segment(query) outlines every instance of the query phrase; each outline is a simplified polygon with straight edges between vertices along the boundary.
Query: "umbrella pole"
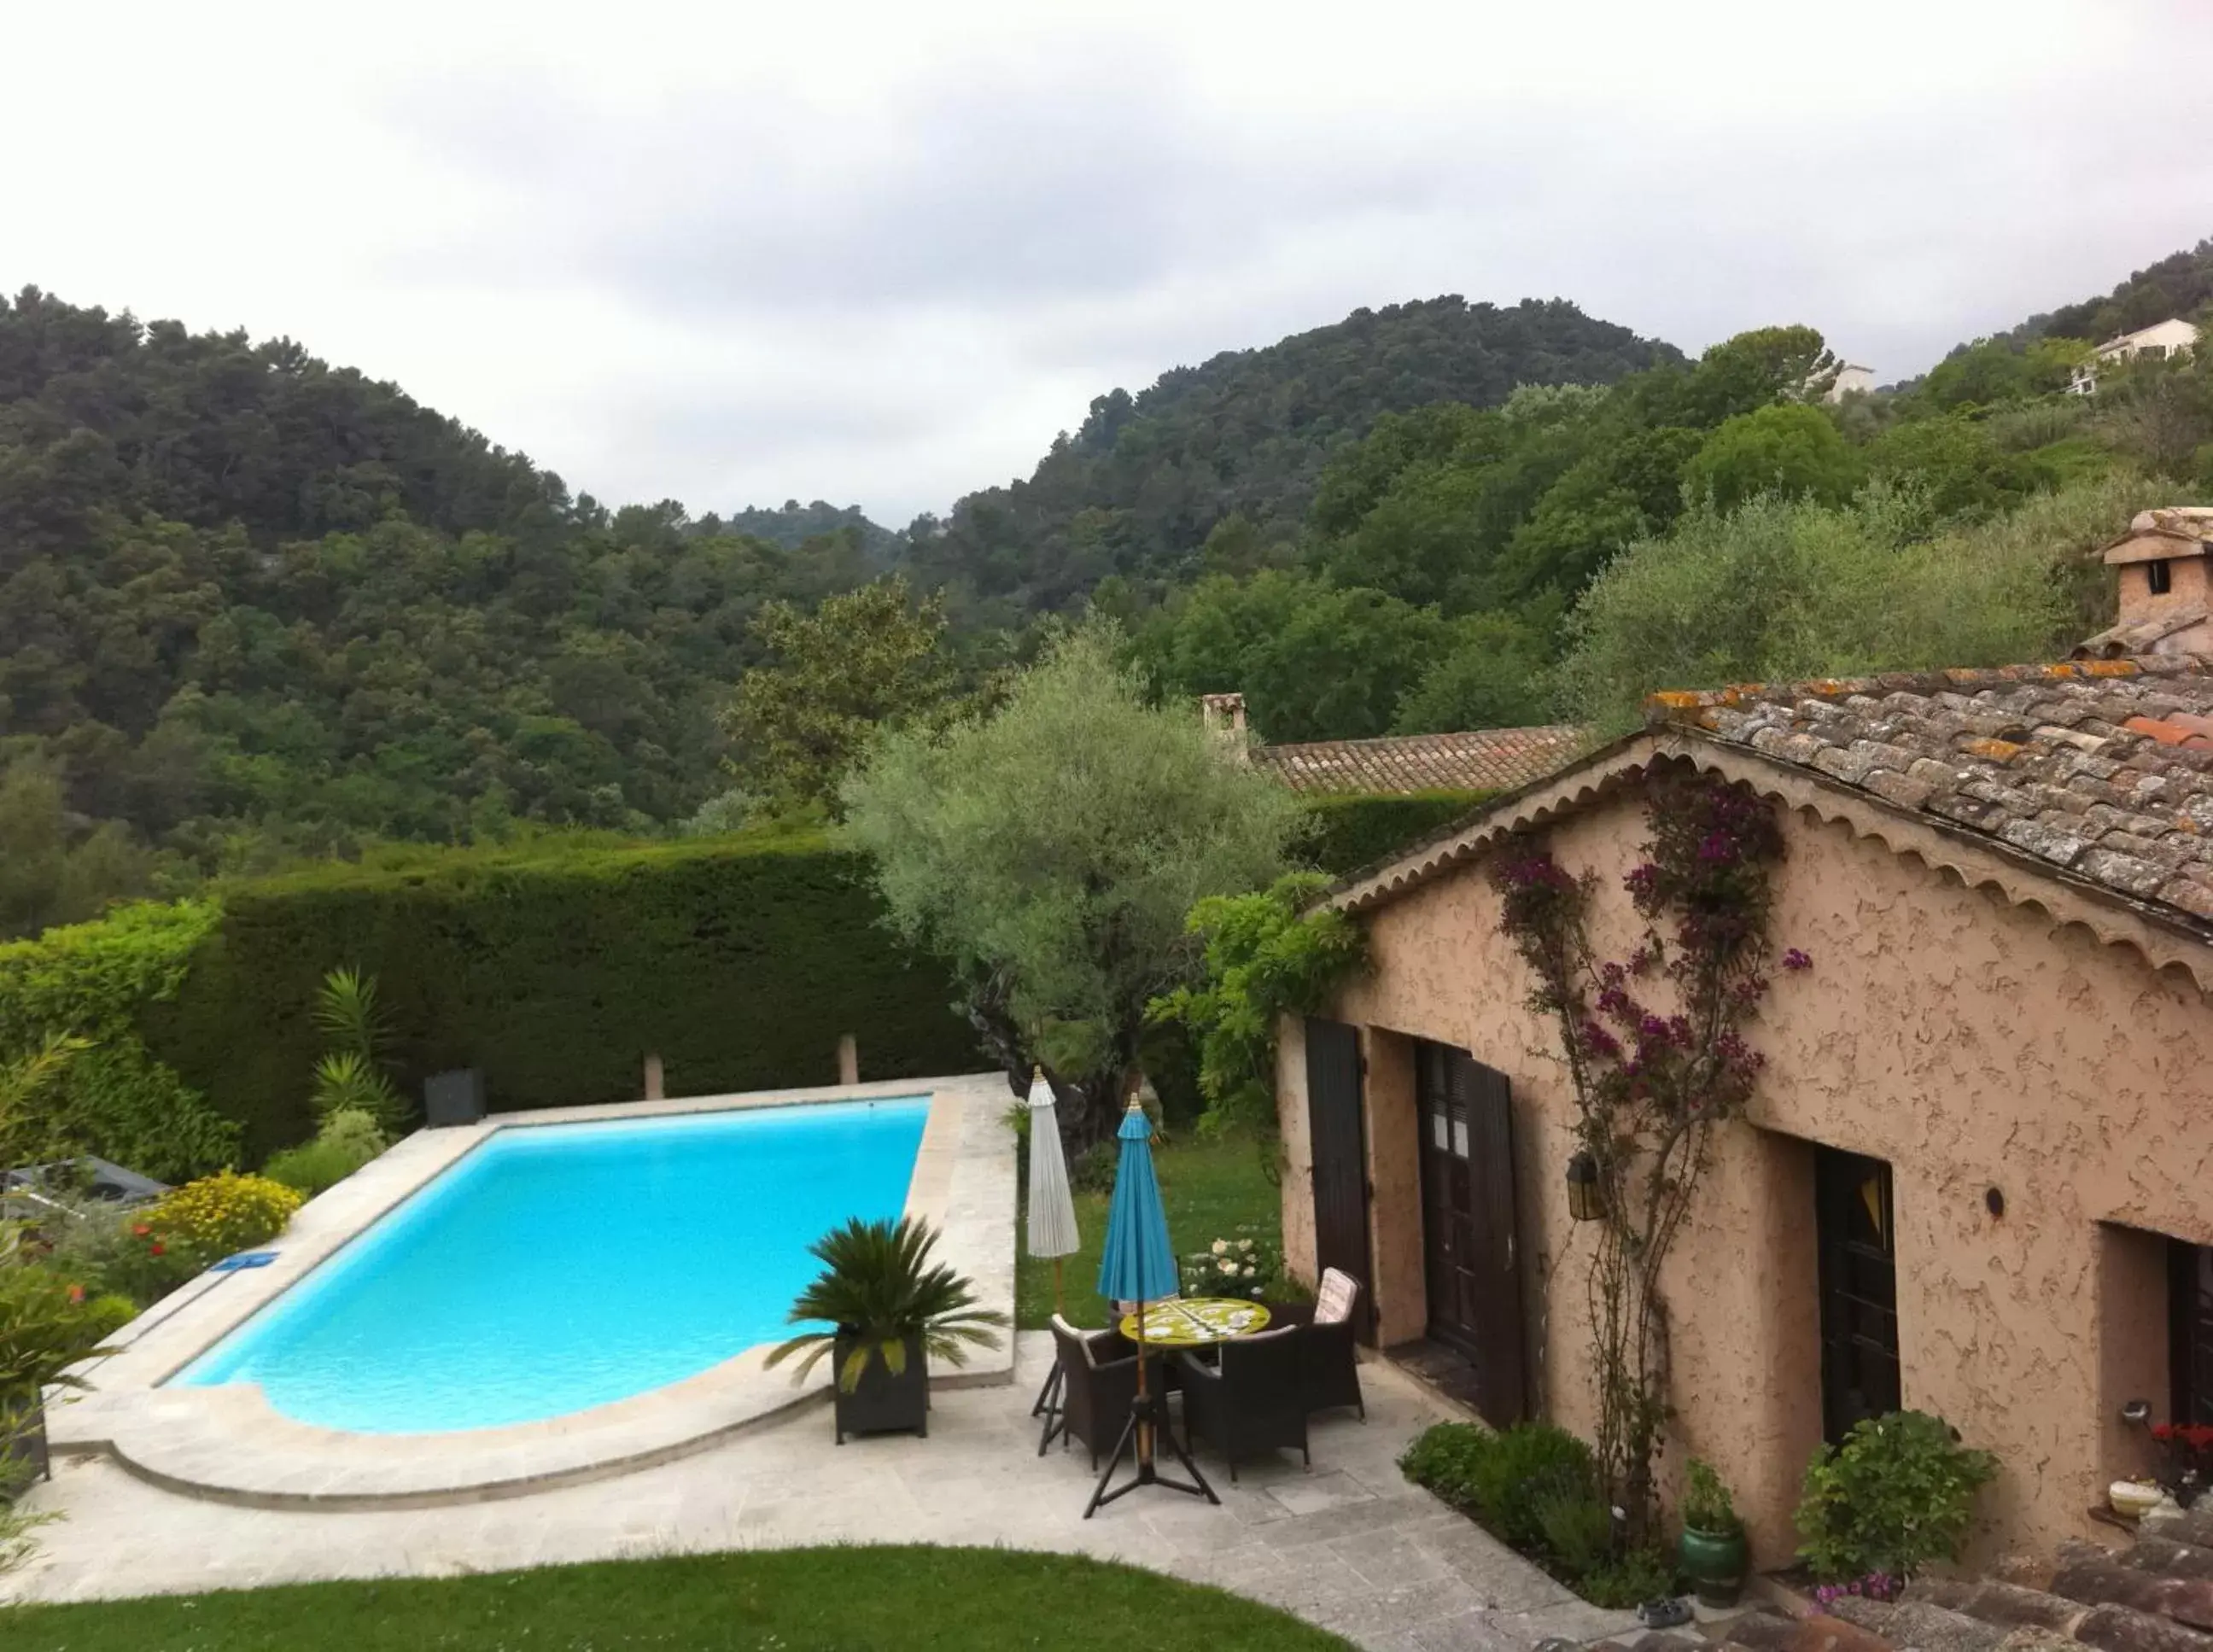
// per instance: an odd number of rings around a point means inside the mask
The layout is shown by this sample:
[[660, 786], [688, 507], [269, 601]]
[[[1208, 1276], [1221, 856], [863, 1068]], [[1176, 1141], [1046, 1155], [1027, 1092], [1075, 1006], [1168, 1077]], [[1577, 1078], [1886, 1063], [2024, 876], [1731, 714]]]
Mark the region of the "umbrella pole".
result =
[[1152, 1478], [1153, 1446], [1149, 1415], [1147, 1348], [1145, 1339], [1145, 1302], [1141, 1299], [1137, 1304], [1137, 1391], [1138, 1423], [1137, 1440], [1137, 1453], [1139, 1479], [1143, 1481]]
[[[1064, 1377], [1057, 1356], [1030, 1413], [1045, 1419], [1039, 1450], [1040, 1457], [1061, 1428]], [[1058, 1255], [1052, 1258], [1055, 1316], [1065, 1319], [1064, 1300], [1062, 1279], [1064, 1258]]]

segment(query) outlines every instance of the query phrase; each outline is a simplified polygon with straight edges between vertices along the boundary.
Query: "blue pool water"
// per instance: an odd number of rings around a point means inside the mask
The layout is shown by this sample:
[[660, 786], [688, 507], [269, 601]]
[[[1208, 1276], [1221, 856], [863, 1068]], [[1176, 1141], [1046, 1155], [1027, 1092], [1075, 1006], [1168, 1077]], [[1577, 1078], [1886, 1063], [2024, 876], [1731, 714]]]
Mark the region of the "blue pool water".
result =
[[369, 1433], [435, 1432], [509, 1424], [558, 1416], [662, 1387], [790, 1332], [784, 1317], [794, 1297], [820, 1270], [806, 1247], [847, 1217], [896, 1218], [902, 1211], [930, 1104], [925, 1098], [783, 1106], [628, 1122], [501, 1129], [170, 1381], [186, 1387], [254, 1381], [278, 1412], [309, 1423]]

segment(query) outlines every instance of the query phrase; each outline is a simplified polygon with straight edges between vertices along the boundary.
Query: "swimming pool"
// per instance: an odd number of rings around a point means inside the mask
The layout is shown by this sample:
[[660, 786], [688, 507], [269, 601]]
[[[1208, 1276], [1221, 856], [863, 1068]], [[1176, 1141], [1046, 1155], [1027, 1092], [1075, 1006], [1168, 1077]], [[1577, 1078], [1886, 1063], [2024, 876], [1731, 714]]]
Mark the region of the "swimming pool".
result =
[[920, 1097], [785, 1106], [619, 1122], [503, 1127], [168, 1381], [171, 1387], [256, 1382], [275, 1411], [302, 1422], [370, 1434], [442, 1432], [544, 1420], [664, 1387], [788, 1333], [785, 1314], [794, 1296], [820, 1270], [806, 1247], [847, 1217], [896, 1218], [904, 1208], [930, 1102]]

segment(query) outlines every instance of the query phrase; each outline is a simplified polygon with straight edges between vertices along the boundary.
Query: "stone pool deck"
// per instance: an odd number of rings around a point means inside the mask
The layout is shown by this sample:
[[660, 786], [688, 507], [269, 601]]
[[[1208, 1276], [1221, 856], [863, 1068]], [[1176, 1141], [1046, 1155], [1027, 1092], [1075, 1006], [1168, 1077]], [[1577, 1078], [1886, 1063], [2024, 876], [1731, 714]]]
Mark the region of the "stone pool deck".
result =
[[[163, 1388], [163, 1382], [344, 1245], [502, 1130], [927, 1094], [931, 1103], [905, 1208], [941, 1229], [938, 1255], [974, 1282], [981, 1302], [1011, 1315], [1015, 1293], [1015, 1140], [1003, 1119], [1010, 1099], [1003, 1076], [981, 1075], [493, 1115], [478, 1126], [418, 1131], [302, 1210], [275, 1247], [276, 1260], [265, 1268], [201, 1277], [125, 1329], [119, 1353], [81, 1369], [88, 1388], [50, 1413], [49, 1434], [58, 1455], [103, 1458], [150, 1484], [199, 1499], [265, 1509], [369, 1509], [426, 1507], [516, 1496], [652, 1466], [737, 1437], [827, 1394], [828, 1362], [796, 1387], [787, 1371], [765, 1369], [765, 1344], [686, 1381], [610, 1405], [544, 1422], [448, 1435], [368, 1436], [314, 1427], [278, 1414], [253, 1385]], [[955, 1381], [1007, 1382], [1011, 1354], [984, 1354]]]
[[24, 1570], [0, 1580], [0, 1594], [47, 1600], [255, 1587], [324, 1578], [447, 1575], [652, 1554], [843, 1543], [942, 1543], [1078, 1552], [1136, 1564], [1281, 1606], [1372, 1652], [1511, 1652], [1556, 1635], [1585, 1642], [1634, 1629], [1631, 1615], [1595, 1609], [1400, 1477], [1394, 1458], [1419, 1429], [1457, 1412], [1388, 1365], [1363, 1365], [1369, 1420], [1334, 1413], [1314, 1420], [1311, 1472], [1293, 1454], [1245, 1466], [1234, 1487], [1223, 1466], [1201, 1454], [1223, 1506], [1160, 1491], [1137, 1491], [1082, 1520], [1093, 1479], [1081, 1451], [1038, 1453], [1029, 1405], [1052, 1359], [1048, 1336], [1021, 1333], [1012, 1382], [940, 1393], [928, 1440], [883, 1436], [833, 1446], [826, 1407], [820, 1400], [677, 1460], [600, 1480], [491, 1501], [408, 1510], [237, 1508], [161, 1490], [106, 1457], [64, 1460], [28, 1504], [64, 1516], [39, 1533], [41, 1551]]

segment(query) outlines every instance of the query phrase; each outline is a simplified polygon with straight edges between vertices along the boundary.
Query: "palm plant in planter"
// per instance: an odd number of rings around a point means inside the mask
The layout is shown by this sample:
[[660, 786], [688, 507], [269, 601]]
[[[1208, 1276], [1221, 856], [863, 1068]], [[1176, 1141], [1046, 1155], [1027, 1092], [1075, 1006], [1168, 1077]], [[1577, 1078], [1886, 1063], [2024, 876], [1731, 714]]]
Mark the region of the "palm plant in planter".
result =
[[968, 1345], [996, 1346], [991, 1327], [1006, 1325], [1006, 1315], [977, 1307], [972, 1283], [948, 1266], [928, 1260], [938, 1237], [926, 1223], [910, 1219], [869, 1222], [854, 1218], [809, 1247], [826, 1271], [796, 1298], [788, 1317], [794, 1324], [826, 1324], [833, 1328], [801, 1332], [772, 1350], [766, 1362], [773, 1367], [796, 1353], [804, 1356], [794, 1376], [802, 1380], [824, 1356], [835, 1355], [835, 1432], [840, 1445], [846, 1433], [910, 1429], [927, 1437], [929, 1357], [965, 1364]]
[[1734, 1508], [1732, 1494], [1713, 1466], [1695, 1458], [1688, 1464], [1686, 1488], [1682, 1507], [1683, 1528], [1679, 1551], [1680, 1570], [1692, 1583], [1702, 1602], [1713, 1607], [1734, 1605], [1744, 1582], [1747, 1564], [1747, 1545], [1742, 1524]]

